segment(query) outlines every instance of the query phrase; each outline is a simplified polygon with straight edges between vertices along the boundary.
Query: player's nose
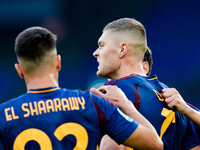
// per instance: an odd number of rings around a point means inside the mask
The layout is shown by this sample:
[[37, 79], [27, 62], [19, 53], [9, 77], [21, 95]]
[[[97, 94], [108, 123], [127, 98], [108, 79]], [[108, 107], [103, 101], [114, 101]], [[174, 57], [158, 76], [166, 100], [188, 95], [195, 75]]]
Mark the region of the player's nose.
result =
[[99, 56], [98, 49], [93, 52], [93, 56], [96, 58]]

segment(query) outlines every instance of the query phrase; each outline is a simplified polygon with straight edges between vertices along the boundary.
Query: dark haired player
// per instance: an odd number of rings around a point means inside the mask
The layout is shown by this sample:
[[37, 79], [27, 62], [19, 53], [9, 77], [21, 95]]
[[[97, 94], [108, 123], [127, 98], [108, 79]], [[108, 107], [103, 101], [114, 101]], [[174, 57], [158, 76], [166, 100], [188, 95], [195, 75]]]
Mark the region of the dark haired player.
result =
[[145, 70], [145, 74], [148, 76], [150, 76], [152, 70], [153, 60], [152, 56], [152, 52], [148, 46], [147, 49], [144, 55], [143, 62], [143, 69]]

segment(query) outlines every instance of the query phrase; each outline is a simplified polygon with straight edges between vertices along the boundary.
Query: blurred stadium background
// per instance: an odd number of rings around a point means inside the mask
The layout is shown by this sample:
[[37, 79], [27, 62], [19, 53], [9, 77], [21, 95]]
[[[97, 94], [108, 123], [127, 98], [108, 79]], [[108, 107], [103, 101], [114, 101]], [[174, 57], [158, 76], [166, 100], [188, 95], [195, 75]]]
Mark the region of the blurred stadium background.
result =
[[97, 41], [102, 32], [102, 28], [109, 22], [122, 17], [131, 17], [140, 21], [145, 27], [147, 31], [148, 44], [152, 51], [154, 61], [152, 74], [157, 74], [159, 80], [171, 87], [176, 87], [185, 99], [185, 100], [200, 108], [200, 50], [199, 46], [200, 38], [200, 8], [200, 0], [122, 0], [124, 1], [116, 0], [56, 0], [0, 0], [0, 46], [1, 50], [0, 59], [0, 103], [26, 92], [24, 80], [19, 78], [14, 68], [14, 64], [16, 60], [13, 48], [15, 39], [19, 32], [30, 26], [42, 26], [52, 31], [58, 35], [58, 51], [62, 56], [62, 68], [60, 72], [60, 86], [73, 89], [87, 90], [91, 87], [97, 87], [103, 84], [107, 80], [96, 77], [97, 65], [96, 59], [92, 55], [93, 51], [97, 48]]

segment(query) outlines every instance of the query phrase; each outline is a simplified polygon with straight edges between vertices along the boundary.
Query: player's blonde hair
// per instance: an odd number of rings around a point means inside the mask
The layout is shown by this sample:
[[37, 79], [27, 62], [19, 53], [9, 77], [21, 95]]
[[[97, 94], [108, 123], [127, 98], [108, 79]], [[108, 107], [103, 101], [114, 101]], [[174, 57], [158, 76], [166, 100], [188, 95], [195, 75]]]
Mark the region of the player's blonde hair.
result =
[[116, 34], [114, 36], [121, 39], [121, 43], [123, 40], [127, 40], [124, 42], [128, 42], [133, 45], [135, 49], [138, 49], [142, 57], [143, 57], [144, 54], [147, 48], [147, 42], [146, 31], [143, 25], [138, 21], [132, 18], [123, 18], [116, 20], [109, 23], [104, 27], [103, 32], [108, 30], [112, 32], [112, 34]]

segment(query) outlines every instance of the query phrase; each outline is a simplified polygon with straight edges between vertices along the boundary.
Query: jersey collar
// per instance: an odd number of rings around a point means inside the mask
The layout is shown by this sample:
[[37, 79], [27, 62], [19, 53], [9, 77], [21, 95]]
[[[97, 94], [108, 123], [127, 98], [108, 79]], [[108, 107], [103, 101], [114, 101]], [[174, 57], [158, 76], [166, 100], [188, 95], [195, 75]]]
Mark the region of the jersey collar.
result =
[[55, 91], [61, 88], [57, 86], [53, 87], [52, 87], [37, 89], [31, 89], [26, 92], [28, 93], [45, 93]]

